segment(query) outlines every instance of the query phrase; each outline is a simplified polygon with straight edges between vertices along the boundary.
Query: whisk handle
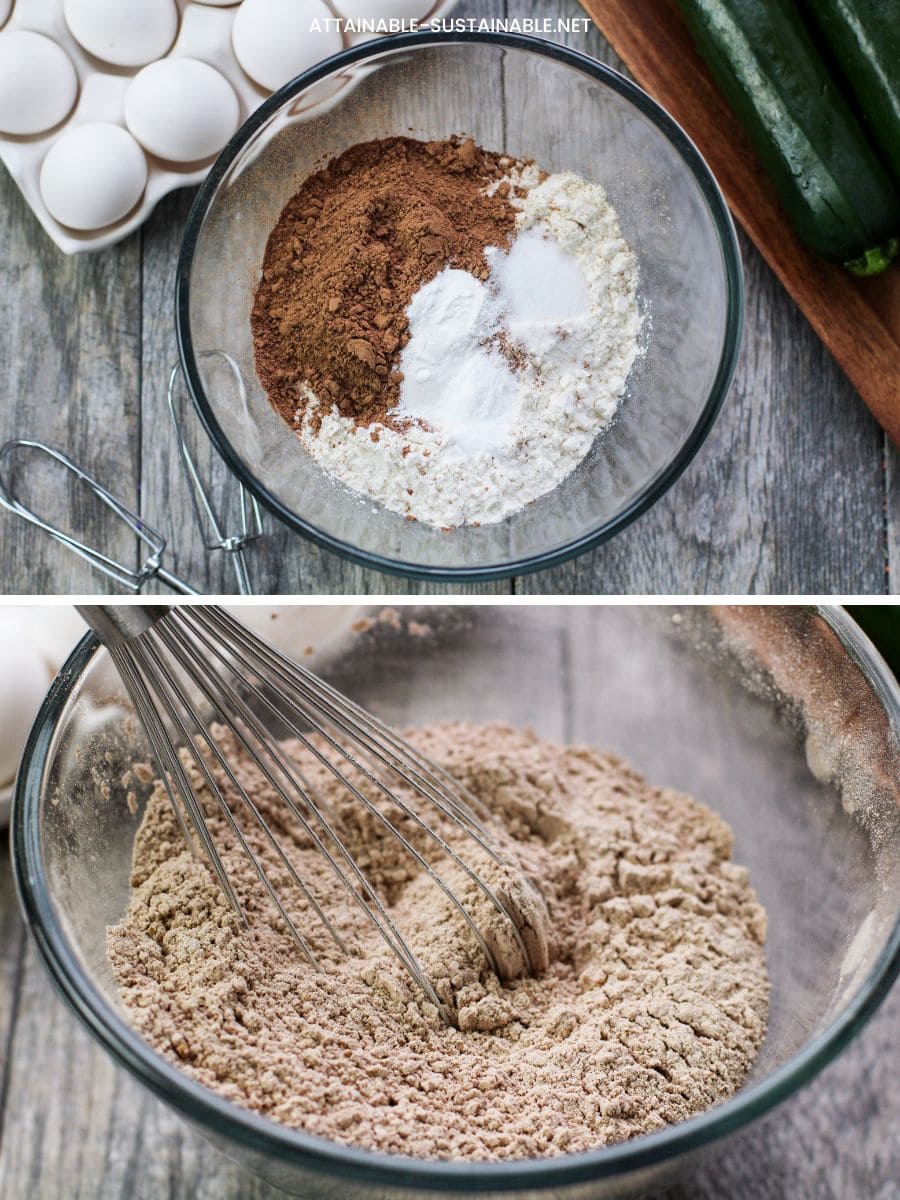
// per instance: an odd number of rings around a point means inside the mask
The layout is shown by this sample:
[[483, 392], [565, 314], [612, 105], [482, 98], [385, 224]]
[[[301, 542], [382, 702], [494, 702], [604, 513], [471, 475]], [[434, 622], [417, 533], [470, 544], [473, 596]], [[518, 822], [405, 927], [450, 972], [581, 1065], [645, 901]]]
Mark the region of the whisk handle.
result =
[[76, 609], [88, 625], [106, 646], [120, 645], [129, 642], [142, 634], [169, 611], [170, 606], [165, 604], [156, 605], [77, 605]]

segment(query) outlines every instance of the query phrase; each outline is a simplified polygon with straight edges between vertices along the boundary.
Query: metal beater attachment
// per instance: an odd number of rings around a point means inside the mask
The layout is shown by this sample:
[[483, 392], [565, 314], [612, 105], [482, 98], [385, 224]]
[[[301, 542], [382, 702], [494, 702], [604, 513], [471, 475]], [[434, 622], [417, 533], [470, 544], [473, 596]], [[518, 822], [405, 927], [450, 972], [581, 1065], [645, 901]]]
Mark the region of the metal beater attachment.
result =
[[[155, 578], [176, 593], [198, 595], [200, 591], [162, 566], [166, 540], [63, 452], [35, 439], [19, 438], [7, 442], [0, 449], [0, 505], [53, 537], [128, 591], [138, 593], [147, 582]], [[49, 459], [78, 480], [135, 535], [148, 556], [136, 570], [119, 562], [77, 536], [42, 518], [17, 496], [13, 477], [17, 459], [34, 452]], [[262, 535], [262, 517], [255, 498], [250, 497], [241, 483], [237, 481], [240, 526], [234, 534], [225, 532], [188, 444], [186, 414], [178, 396], [177, 382], [182, 373], [177, 363], [170, 372], [167, 390], [167, 404], [189, 490], [196, 523], [207, 551], [221, 550], [229, 556], [234, 569], [238, 594], [251, 595], [253, 591], [244, 552], [247, 546]], [[239, 399], [246, 405], [246, 393], [240, 369], [231, 357], [221, 351], [207, 351], [198, 357], [223, 363], [232, 375]]]
[[[494, 923], [501, 921], [504, 943], [514, 947], [518, 970], [537, 971], [547, 964], [546, 936], [508, 896], [499, 894], [466, 859], [477, 847], [495, 863], [510, 869], [487, 826], [485, 810], [449, 774], [355, 703], [249, 631], [225, 610], [214, 606], [85, 606], [78, 609], [108, 649], [144, 728], [172, 806], [190, 845], [198, 841], [232, 907], [247, 922], [188, 775], [199, 777], [291, 935], [312, 967], [320, 967], [310, 940], [289, 913], [290, 901], [274, 886], [234, 817], [242, 805], [270, 844], [305, 904], [301, 906], [310, 919], [317, 919], [342, 951], [347, 949], [322, 900], [303, 879], [241, 780], [222, 743], [238, 744], [419, 987], [449, 1022], [452, 1017], [382, 900], [343, 841], [341, 821], [286, 754], [273, 728], [294, 739], [392, 836], [444, 894], [471, 931], [491, 967], [501, 976], [512, 974], [485, 928], [441, 875], [449, 867]], [[398, 828], [398, 818], [413, 825], [436, 853], [423, 854]], [[458, 850], [430, 822], [437, 815], [451, 839], [473, 849]], [[541, 904], [530, 885], [518, 874], [527, 895]]]
[[[61, 451], [33, 439], [13, 439], [0, 447], [0, 505], [48, 534], [127, 590], [137, 593], [150, 579], [157, 579], [176, 593], [198, 595], [200, 591], [162, 566], [162, 558], [166, 545], [165, 539]], [[130, 530], [148, 554], [136, 570], [119, 562], [65, 530], [43, 519], [16, 496], [10, 474], [14, 467], [14, 460], [24, 452], [48, 458], [77, 479]]]

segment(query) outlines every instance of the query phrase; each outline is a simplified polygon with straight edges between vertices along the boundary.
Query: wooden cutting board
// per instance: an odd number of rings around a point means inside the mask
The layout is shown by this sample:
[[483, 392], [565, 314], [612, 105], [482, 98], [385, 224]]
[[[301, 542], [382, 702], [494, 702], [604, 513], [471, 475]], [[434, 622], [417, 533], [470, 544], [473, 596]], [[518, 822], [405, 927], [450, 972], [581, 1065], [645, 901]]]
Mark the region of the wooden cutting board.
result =
[[790, 228], [744, 134], [697, 53], [673, 0], [580, 0], [583, 6], [640, 84], [671, 113], [696, 144], [713, 171], [734, 214], [861, 395], [864, 401], [895, 444], [900, 446], [900, 265], [896, 264], [886, 273], [873, 279], [856, 280], [840, 267], [824, 262], [806, 250]]

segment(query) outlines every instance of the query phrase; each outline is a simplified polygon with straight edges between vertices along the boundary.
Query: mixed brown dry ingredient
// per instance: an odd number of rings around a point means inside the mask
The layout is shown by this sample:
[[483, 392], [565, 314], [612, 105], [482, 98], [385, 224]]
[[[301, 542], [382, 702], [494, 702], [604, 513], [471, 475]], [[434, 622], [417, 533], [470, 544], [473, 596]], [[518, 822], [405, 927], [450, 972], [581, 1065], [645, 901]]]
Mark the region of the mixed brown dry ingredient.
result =
[[487, 192], [514, 165], [510, 159], [483, 150], [470, 139], [424, 142], [397, 137], [355, 145], [308, 178], [285, 207], [267, 242], [262, 273], [251, 316], [257, 372], [273, 406], [293, 427], [308, 403], [303, 384], [325, 403], [363, 425], [382, 420], [399, 400], [401, 352], [408, 339], [406, 309], [417, 290], [449, 264], [484, 279], [489, 273], [483, 250], [488, 246], [508, 247], [516, 221], [507, 182]]
[[[460, 1027], [447, 1027], [382, 943], [235, 745], [231, 750], [242, 779], [290, 849], [291, 859], [327, 900], [328, 912], [358, 954], [343, 958], [298, 902], [298, 922], [327, 964], [318, 974], [302, 960], [221, 818], [210, 822], [250, 921], [243, 933], [206, 866], [189, 855], [161, 787], [149, 802], [136, 842], [132, 898], [127, 917], [107, 935], [109, 955], [130, 1020], [158, 1051], [203, 1085], [274, 1120], [345, 1143], [422, 1157], [504, 1159], [575, 1151], [622, 1140], [683, 1120], [730, 1095], [741, 1084], [762, 1042], [767, 1021], [768, 985], [764, 959], [765, 915], [742, 868], [730, 862], [732, 834], [721, 818], [685, 795], [651, 786], [619, 759], [590, 749], [555, 745], [508, 727], [442, 724], [412, 732], [409, 737], [495, 813], [524, 871], [540, 885], [549, 912], [550, 964], [541, 976], [500, 983], [446, 899], [376, 820], [306, 752], [292, 748], [308, 779], [336, 808], [360, 865], [387, 897], [394, 916]], [[244, 831], [281, 889], [288, 890], [284, 870], [250, 820]], [[427, 843], [407, 820], [402, 831], [428, 854]], [[474, 905], [479, 893], [460, 887]]]

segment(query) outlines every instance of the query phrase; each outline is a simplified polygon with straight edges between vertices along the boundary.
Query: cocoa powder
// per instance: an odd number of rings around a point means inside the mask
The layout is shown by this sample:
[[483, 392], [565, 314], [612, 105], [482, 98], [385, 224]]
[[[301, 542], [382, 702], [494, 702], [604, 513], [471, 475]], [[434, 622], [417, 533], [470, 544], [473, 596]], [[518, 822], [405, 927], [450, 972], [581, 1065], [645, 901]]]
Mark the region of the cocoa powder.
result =
[[309, 401], [308, 389], [327, 406], [336, 405], [341, 414], [363, 425], [382, 420], [397, 405], [402, 377], [397, 365], [408, 337], [405, 310], [416, 291], [449, 264], [483, 279], [489, 274], [483, 251], [489, 246], [508, 247], [516, 220], [507, 184], [487, 190], [515, 165], [510, 159], [481, 149], [471, 139], [424, 142], [397, 137], [355, 145], [308, 178], [285, 207], [269, 238], [251, 318], [258, 375], [275, 409], [294, 427]]

